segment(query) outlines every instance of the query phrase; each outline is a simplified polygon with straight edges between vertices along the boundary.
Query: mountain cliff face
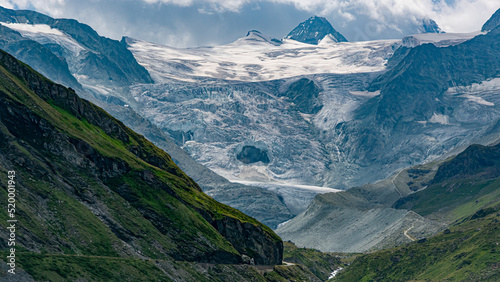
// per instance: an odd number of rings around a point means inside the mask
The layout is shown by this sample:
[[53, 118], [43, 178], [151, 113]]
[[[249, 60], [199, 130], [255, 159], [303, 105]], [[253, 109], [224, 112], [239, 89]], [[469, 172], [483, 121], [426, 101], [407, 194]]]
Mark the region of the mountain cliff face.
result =
[[285, 38], [290, 39], [309, 44], [317, 45], [322, 39], [329, 35], [330, 35], [335, 42], [348, 42], [343, 35], [336, 31], [326, 19], [322, 17], [313, 16], [307, 20], [301, 23], [288, 34]]
[[[500, 43], [500, 29], [497, 28], [486, 35], [481, 35], [461, 44], [444, 48], [439, 48], [431, 44], [426, 44], [409, 49], [401, 48], [397, 51], [405, 54], [404, 59], [398, 63], [395, 67], [377, 79], [371, 86], [370, 91], [380, 90], [382, 94], [373, 101], [377, 103], [377, 120], [405, 121], [416, 120], [429, 120], [434, 113], [448, 115], [445, 108], [450, 108], [447, 104], [443, 94], [448, 88], [456, 86], [465, 86], [475, 83], [479, 83], [488, 79], [496, 77], [500, 74], [500, 60], [498, 54]], [[392, 60], [397, 60], [400, 54], [395, 54]], [[370, 108], [373, 104], [367, 104], [366, 108]], [[420, 99], [413, 99], [416, 95]]]
[[[256, 264], [272, 265], [282, 263], [282, 241], [267, 227], [238, 211], [217, 202], [203, 193], [197, 184], [176, 166], [168, 155], [93, 104], [79, 98], [73, 91], [53, 83], [4, 52], [0, 52], [0, 102], [2, 110], [0, 114], [0, 166], [2, 172], [16, 170], [18, 198], [17, 207], [17, 218], [19, 222], [18, 247], [29, 252], [44, 252], [64, 254], [183, 260], [197, 262], [222, 263], [241, 263], [243, 255], [253, 258]], [[6, 182], [2, 178], [2, 199], [6, 200]], [[2, 250], [8, 247], [2, 241]]]
[[482, 27], [481, 30], [483, 32], [488, 32], [494, 29], [498, 26], [500, 25], [500, 9], [498, 9], [488, 20]]
[[33, 67], [47, 77], [58, 83], [71, 87], [82, 97], [107, 104], [124, 106], [133, 102], [128, 95], [128, 86], [139, 83], [153, 83], [148, 71], [137, 62], [131, 53], [121, 42], [100, 36], [90, 27], [75, 20], [69, 19], [55, 19], [33, 11], [23, 10], [13, 10], [0, 7], [0, 48], [12, 54], [17, 58]]
[[[325, 143], [339, 148], [339, 155], [346, 158], [348, 163], [359, 165], [364, 177], [379, 174], [381, 167], [391, 167], [393, 171], [410, 165], [432, 160], [452, 149], [466, 146], [473, 142], [480, 142], [484, 138], [495, 133], [498, 125], [498, 78], [500, 74], [499, 47], [500, 42], [499, 29], [497, 28], [485, 35], [481, 35], [457, 45], [439, 48], [432, 44], [425, 44], [412, 48], [400, 47], [388, 62], [389, 70], [373, 81], [367, 90], [378, 94], [354, 110], [351, 120], [338, 124], [333, 130], [325, 134]], [[342, 174], [348, 171], [343, 169], [337, 172]]]

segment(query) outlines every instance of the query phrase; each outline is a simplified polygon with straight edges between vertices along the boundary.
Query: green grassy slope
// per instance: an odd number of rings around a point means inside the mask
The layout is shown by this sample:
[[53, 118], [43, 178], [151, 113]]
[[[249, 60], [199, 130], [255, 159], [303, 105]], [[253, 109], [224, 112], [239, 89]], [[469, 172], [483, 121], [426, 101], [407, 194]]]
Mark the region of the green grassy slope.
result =
[[410, 209], [422, 215], [447, 222], [452, 222], [471, 214], [482, 208], [486, 207], [500, 200], [500, 179], [484, 180], [448, 181], [432, 185], [426, 189], [406, 197], [395, 203], [394, 207]]
[[445, 280], [458, 281], [498, 281], [500, 277], [500, 168], [500, 144], [490, 146], [475, 145], [468, 147], [465, 151], [441, 164], [434, 177], [429, 183], [428, 187], [400, 199], [394, 204], [395, 208], [410, 209], [424, 216], [450, 224], [450, 228], [435, 236], [393, 249], [381, 251], [359, 257], [335, 279], [343, 281], [397, 281], [422, 280], [441, 281]]
[[424, 216], [446, 222], [452, 222], [472, 214], [481, 209], [495, 204], [500, 201], [500, 145], [488, 146], [472, 145], [455, 157], [441, 164], [434, 178], [430, 182], [428, 187], [417, 192], [400, 199], [394, 203], [393, 207], [403, 209], [410, 209]]
[[345, 281], [408, 281], [412, 280], [423, 281], [498, 281], [500, 277], [500, 223], [499, 225], [500, 215], [498, 207], [479, 212], [440, 234], [425, 241], [416, 242], [397, 248], [377, 252], [357, 258], [352, 264], [337, 276], [334, 280]]
[[[6, 206], [7, 194], [7, 171], [15, 170], [17, 183], [16, 217], [19, 227], [17, 235], [18, 249], [23, 251], [130, 258], [173, 259], [200, 262], [239, 263], [243, 254], [253, 257], [258, 264], [275, 264], [281, 262], [282, 241], [272, 230], [250, 217], [230, 207], [217, 202], [202, 192], [198, 185], [182, 172], [167, 154], [96, 106], [79, 98], [73, 91], [53, 83], [4, 52], [0, 52], [0, 157], [0, 206]], [[0, 216], [3, 238], [7, 218], [6, 209], [1, 209]], [[6, 243], [1, 241], [0, 249], [7, 249]], [[32, 272], [36, 276], [42, 273]]]

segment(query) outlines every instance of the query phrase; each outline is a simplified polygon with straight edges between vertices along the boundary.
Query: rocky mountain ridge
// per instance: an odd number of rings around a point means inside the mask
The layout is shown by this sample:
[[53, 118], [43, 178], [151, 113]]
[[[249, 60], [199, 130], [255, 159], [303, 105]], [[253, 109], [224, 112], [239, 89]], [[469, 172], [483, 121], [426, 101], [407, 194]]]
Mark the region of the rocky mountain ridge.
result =
[[[57, 46], [56, 42], [45, 42], [45, 47], [48, 48], [55, 54], [66, 59], [73, 74], [80, 75], [78, 74], [86, 75], [90, 82], [107, 81], [117, 86], [134, 84], [135, 83], [153, 83], [147, 71], [143, 67], [136, 63], [131, 53], [121, 44], [117, 41], [100, 36], [90, 27], [75, 20], [69, 19], [54, 19], [39, 13], [27, 10], [10, 10], [2, 7], [0, 10], [0, 22], [7, 24], [29, 25], [33, 26], [40, 25], [46, 25], [53, 29], [59, 30], [79, 44], [80, 50], [75, 50], [74, 54], [68, 54], [69, 50], [65, 50]], [[27, 29], [26, 37], [35, 36], [39, 30], [34, 30], [32, 36]]]
[[481, 30], [483, 32], [488, 32], [500, 25], [500, 9], [498, 9], [482, 27]]
[[422, 25], [418, 33], [444, 33], [434, 20], [430, 19], [425, 19], [423, 20], [422, 21]]

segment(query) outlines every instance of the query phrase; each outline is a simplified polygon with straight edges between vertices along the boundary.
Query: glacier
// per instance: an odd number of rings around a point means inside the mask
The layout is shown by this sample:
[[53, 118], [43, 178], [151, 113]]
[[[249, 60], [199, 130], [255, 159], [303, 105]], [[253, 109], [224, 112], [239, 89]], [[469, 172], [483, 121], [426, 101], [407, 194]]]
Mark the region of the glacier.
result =
[[[293, 184], [307, 184], [329, 187], [334, 183], [322, 177], [331, 169], [327, 166], [334, 159], [339, 162], [339, 155], [331, 156], [332, 148], [328, 148], [319, 140], [325, 131], [332, 130], [339, 124], [352, 119], [352, 113], [358, 106], [377, 94], [364, 91], [368, 82], [385, 69], [387, 60], [399, 45], [398, 40], [384, 40], [369, 42], [337, 43], [327, 36], [316, 46], [286, 39], [279, 45], [272, 44], [264, 37], [250, 31], [248, 36], [222, 46], [179, 49], [127, 38], [126, 42], [139, 63], [149, 71], [156, 83], [152, 85], [135, 85], [131, 87], [131, 93], [135, 100], [136, 110], [172, 136], [179, 136], [177, 141], [193, 158], [222, 176], [239, 181], [283, 182]], [[321, 90], [319, 98], [322, 107], [320, 111], [314, 114], [303, 112], [283, 96], [292, 83], [301, 78], [306, 78], [314, 82]], [[270, 163], [246, 165], [236, 160], [236, 155], [242, 146], [259, 144], [270, 153]]]
[[[417, 44], [404, 46], [407, 39], [338, 43], [327, 36], [316, 45], [307, 44], [284, 38], [279, 45], [257, 31], [250, 31], [247, 36], [227, 45], [181, 49], [125, 38], [128, 47], [139, 63], [149, 71], [156, 83], [152, 85], [132, 85], [131, 91], [137, 111], [171, 136], [196, 160], [222, 176], [237, 181], [253, 181], [313, 185], [338, 189], [344, 189], [385, 178], [402, 168], [432, 160], [446, 152], [461, 148], [473, 141], [479, 141], [492, 127], [499, 112], [494, 106], [498, 97], [479, 93], [476, 86], [470, 86], [466, 92], [457, 94], [450, 88], [444, 98], [457, 109], [455, 114], [435, 113], [424, 120], [415, 120], [411, 132], [390, 132], [372, 121], [359, 119], [359, 107], [380, 96], [380, 90], [369, 91], [369, 86], [375, 78], [386, 71], [389, 59], [399, 47], [415, 48], [421, 44], [433, 42], [436, 46], [445, 47], [461, 43], [483, 33], [455, 34], [419, 34], [411, 37], [419, 40]], [[312, 113], [300, 108], [286, 96], [292, 84], [304, 78], [312, 81], [320, 90], [318, 97], [319, 111]], [[235, 158], [243, 146], [259, 146], [269, 154], [270, 163], [243, 164]], [[488, 106], [481, 119], [475, 117], [468, 120], [468, 124], [477, 123], [475, 128], [462, 124], [463, 116], [470, 116], [482, 106]], [[381, 136], [387, 140], [369, 139]], [[377, 142], [385, 142], [383, 146]]]

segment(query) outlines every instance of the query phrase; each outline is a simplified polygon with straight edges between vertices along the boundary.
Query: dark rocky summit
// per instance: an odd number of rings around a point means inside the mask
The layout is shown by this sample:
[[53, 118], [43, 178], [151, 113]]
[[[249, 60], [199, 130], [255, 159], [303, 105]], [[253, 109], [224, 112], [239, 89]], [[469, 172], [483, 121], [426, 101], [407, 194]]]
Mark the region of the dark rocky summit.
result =
[[343, 35], [336, 31], [326, 19], [322, 17], [313, 16], [307, 20], [301, 23], [286, 36], [286, 38], [295, 40], [300, 42], [317, 45], [326, 35], [331, 35], [333, 40], [337, 42], [348, 42]]
[[444, 33], [434, 20], [430, 19], [424, 19], [423, 21], [422, 19], [422, 24], [419, 30], [420, 33]]

